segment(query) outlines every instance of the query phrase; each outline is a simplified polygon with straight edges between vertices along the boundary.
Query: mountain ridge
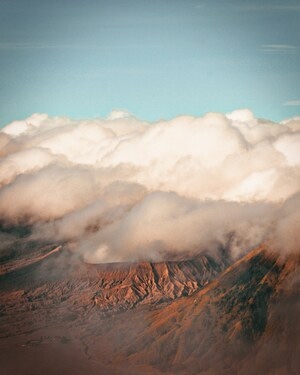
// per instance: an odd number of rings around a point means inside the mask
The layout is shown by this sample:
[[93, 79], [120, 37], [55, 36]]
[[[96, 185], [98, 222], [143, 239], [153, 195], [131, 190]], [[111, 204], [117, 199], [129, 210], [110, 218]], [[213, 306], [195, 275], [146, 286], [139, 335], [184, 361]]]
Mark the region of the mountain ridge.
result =
[[[16, 366], [9, 358], [10, 349], [22, 359], [24, 349], [33, 362], [38, 350], [46, 357], [57, 356], [62, 360], [67, 353], [77, 353], [78, 358], [59, 366], [67, 366], [67, 371], [74, 371], [74, 362], [80, 361], [86, 370], [78, 373], [130, 375], [141, 374], [193, 375], [224, 374], [253, 375], [258, 373], [269, 374], [296, 374], [299, 367], [299, 338], [300, 331], [298, 315], [299, 307], [299, 283], [300, 258], [298, 254], [288, 254], [284, 257], [261, 245], [233, 264], [217, 262], [202, 254], [198, 259], [174, 262], [128, 264], [94, 265], [74, 262], [71, 270], [62, 262], [66, 254], [61, 250], [35, 264], [34, 273], [37, 279], [30, 281], [27, 272], [18, 276], [18, 283], [13, 283], [20, 270], [9, 273], [6, 290], [0, 292], [2, 302], [0, 316], [2, 342], [7, 345], [2, 355], [9, 371]], [[47, 279], [47, 272], [58, 264], [70, 270], [57, 277]], [[53, 370], [46, 369], [46, 373], [53, 374], [63, 367]], [[16, 374], [26, 374], [17, 368]], [[56, 353], [56, 348], [60, 348], [61, 354]], [[43, 364], [39, 363], [40, 368], [44, 369]], [[197, 278], [192, 282], [189, 277]]]

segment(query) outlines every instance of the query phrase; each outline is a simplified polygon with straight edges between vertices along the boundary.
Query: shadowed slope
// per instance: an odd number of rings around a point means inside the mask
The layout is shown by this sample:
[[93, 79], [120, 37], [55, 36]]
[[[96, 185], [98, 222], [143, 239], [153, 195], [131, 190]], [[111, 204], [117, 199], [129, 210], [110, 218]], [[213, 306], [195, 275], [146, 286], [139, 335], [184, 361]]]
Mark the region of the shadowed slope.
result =
[[[62, 321], [74, 321], [88, 318], [92, 315], [107, 314], [128, 309], [140, 304], [156, 304], [171, 301], [182, 296], [188, 296], [200, 289], [219, 274], [229, 264], [225, 257], [202, 255], [190, 260], [155, 263], [119, 263], [97, 265], [84, 263], [79, 259], [61, 247], [49, 248], [47, 253], [37, 254], [30, 261], [26, 258], [23, 262], [19, 259], [11, 264], [8, 271], [0, 276], [1, 288], [0, 297], [3, 302], [0, 309], [3, 331], [19, 333], [32, 329], [32, 317], [36, 317], [34, 321], [34, 327], [41, 327], [47, 324], [55, 324]], [[18, 324], [15, 318], [23, 316]], [[2, 270], [7, 269], [4, 264]]]
[[[296, 374], [299, 367], [299, 339], [300, 329], [298, 316], [299, 308], [299, 256], [292, 255], [284, 260], [268, 253], [262, 248], [254, 251], [225, 271], [218, 279], [211, 282], [207, 287], [190, 297], [176, 301], [163, 309], [151, 313], [146, 320], [148, 324], [140, 325], [140, 330], [135, 326], [135, 338], [128, 334], [129, 328], [124, 329], [118, 319], [114, 327], [121, 339], [121, 346], [115, 350], [120, 361], [127, 361], [137, 363], [149, 363], [162, 369], [170, 369], [188, 374], [258, 374], [276, 373], [281, 374]], [[110, 332], [105, 330], [100, 336], [109, 337]]]
[[[10, 349], [17, 355], [21, 355], [24, 346], [29, 357], [38, 351], [46, 358], [57, 358], [56, 348], [61, 348], [60, 354], [74, 352], [84, 367], [80, 374], [90, 369], [91, 373], [110, 374], [190, 374], [296, 374], [299, 367], [299, 269], [300, 263], [298, 255], [294, 254], [281, 258], [262, 247], [251, 252], [231, 266], [218, 276], [218, 272], [225, 267], [226, 262], [203, 255], [192, 260], [174, 262], [129, 264], [89, 265], [74, 262], [72, 269], [63, 274], [55, 272], [55, 277], [49, 277], [49, 270], [60, 264], [64, 253], [59, 251], [23, 269], [2, 276], [6, 289], [1, 292], [2, 304], [0, 323], [6, 351], [1, 354], [8, 368], [16, 364], [8, 359]], [[73, 359], [62, 371], [72, 371], [77, 361]], [[47, 373], [54, 374], [63, 369], [57, 366], [53, 371], [47, 368]], [[37, 277], [31, 281], [29, 270]], [[14, 373], [26, 374], [20, 369]], [[13, 280], [19, 280], [14, 287]]]

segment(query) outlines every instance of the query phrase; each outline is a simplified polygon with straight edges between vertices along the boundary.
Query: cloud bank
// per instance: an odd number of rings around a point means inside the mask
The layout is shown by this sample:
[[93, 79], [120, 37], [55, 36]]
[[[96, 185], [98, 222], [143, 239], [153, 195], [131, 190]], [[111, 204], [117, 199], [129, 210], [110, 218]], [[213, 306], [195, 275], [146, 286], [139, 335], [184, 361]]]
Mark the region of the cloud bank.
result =
[[168, 121], [149, 123], [138, 120], [126, 112], [116, 110], [106, 119], [84, 120], [76, 121], [66, 118], [35, 114], [23, 121], [15, 121], [0, 131], [0, 214], [2, 226], [31, 226], [33, 238], [65, 242], [89, 262], [107, 262], [169, 259], [224, 248], [235, 258], [263, 242], [283, 251], [298, 251], [300, 222], [300, 119], [296, 118], [279, 123], [256, 119], [249, 110], [238, 110], [229, 114], [209, 113], [203, 117], [181, 116]]

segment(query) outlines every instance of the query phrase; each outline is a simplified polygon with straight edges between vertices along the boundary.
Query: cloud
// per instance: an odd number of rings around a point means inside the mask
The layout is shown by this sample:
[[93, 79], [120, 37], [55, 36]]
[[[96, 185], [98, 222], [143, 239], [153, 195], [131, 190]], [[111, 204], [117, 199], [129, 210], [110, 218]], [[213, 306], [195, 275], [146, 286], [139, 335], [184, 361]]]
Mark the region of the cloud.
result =
[[205, 8], [206, 8], [207, 4], [204, 2], [200, 2], [202, 3], [199, 3], [195, 5], [194, 6], [195, 9], [200, 9], [198, 10], [202, 9], [201, 10]]
[[[86, 49], [101, 50], [112, 50], [135, 49], [144, 49], [146, 45], [142, 44], [116, 44], [112, 45], [90, 44], [84, 43], [86, 44], [62, 44], [40, 43], [20, 43], [0, 42], [0, 50], [74, 50], [83, 49], [88, 50]], [[147, 48], [159, 48], [159, 46], [155, 44], [151, 45], [147, 45]]]
[[299, 47], [293, 45], [281, 44], [268, 44], [266, 45], [262, 45], [259, 49], [261, 52], [273, 54], [293, 54], [298, 52], [299, 51]]
[[32, 238], [64, 242], [90, 262], [104, 262], [138, 260], [155, 260], [179, 258], [205, 251], [215, 251], [222, 248], [235, 258], [263, 242], [271, 243], [273, 248], [280, 244], [281, 251], [296, 251], [299, 203], [298, 197], [300, 177], [300, 120], [296, 118], [279, 123], [258, 119], [248, 110], [238, 110], [228, 114], [209, 113], [202, 117], [182, 116], [166, 121], [152, 123], [142, 122], [125, 111], [117, 110], [105, 119], [75, 121], [65, 117], [50, 117], [45, 114], [35, 114], [22, 121], [14, 121], [0, 131], [0, 214], [2, 226], [31, 226]]
[[254, 4], [246, 4], [235, 6], [236, 9], [242, 11], [252, 11], [256, 12], [271, 11], [277, 11], [281, 12], [284, 11], [288, 12], [293, 11], [300, 11], [300, 5], [298, 4], [286, 3], [288, 4], [260, 4], [262, 5]]
[[297, 100], [291, 100], [284, 103], [282, 104], [285, 106], [300, 106], [300, 99], [295, 99]]

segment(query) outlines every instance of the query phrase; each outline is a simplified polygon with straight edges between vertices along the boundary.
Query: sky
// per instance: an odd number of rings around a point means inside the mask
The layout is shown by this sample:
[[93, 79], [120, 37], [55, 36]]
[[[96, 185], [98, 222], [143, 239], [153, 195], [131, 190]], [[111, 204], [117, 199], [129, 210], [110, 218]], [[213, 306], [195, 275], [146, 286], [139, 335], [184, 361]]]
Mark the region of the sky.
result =
[[300, 0], [277, 1], [273, 0], [209, 0], [108, 0], [0, 0], [0, 127], [16, 119], [22, 119], [36, 112], [75, 118], [106, 117], [113, 109], [123, 109], [144, 120], [152, 121], [184, 114], [199, 116], [207, 112], [221, 112], [226, 113], [239, 108], [249, 108], [258, 117], [277, 121], [300, 115]]

